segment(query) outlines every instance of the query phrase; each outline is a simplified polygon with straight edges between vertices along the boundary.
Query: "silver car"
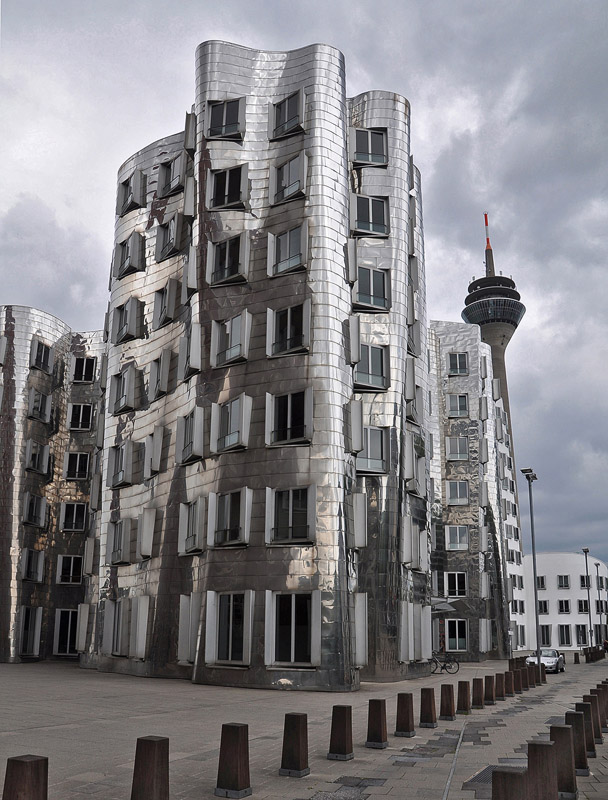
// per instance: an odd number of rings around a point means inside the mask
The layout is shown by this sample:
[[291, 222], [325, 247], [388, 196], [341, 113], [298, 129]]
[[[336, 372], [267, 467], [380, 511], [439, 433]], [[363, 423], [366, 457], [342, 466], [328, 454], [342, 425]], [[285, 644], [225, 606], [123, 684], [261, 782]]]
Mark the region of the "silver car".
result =
[[[540, 654], [541, 664], [545, 664], [546, 672], [552, 672], [556, 673], [565, 671], [565, 659], [563, 654], [554, 649], [541, 649]], [[533, 666], [537, 664], [537, 657], [535, 653], [526, 658], [526, 664]]]

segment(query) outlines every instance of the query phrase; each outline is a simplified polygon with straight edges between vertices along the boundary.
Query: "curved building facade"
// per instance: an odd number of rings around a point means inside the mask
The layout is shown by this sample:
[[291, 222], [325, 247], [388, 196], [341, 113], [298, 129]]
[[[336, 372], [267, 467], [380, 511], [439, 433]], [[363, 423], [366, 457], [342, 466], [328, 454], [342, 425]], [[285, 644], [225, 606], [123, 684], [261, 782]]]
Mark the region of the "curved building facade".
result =
[[357, 689], [360, 678], [397, 679], [426, 670], [430, 654], [429, 529], [426, 512], [428, 385], [421, 189], [409, 148], [409, 103], [393, 93], [371, 92], [347, 99], [342, 53], [322, 44], [286, 53], [258, 51], [222, 42], [205, 42], [196, 52], [196, 97], [184, 131], [150, 145], [129, 159], [119, 171], [115, 252], [106, 332], [109, 342], [100, 568], [88, 594], [99, 610], [83, 663], [103, 669], [150, 675], [184, 676], [203, 683], [337, 690]]

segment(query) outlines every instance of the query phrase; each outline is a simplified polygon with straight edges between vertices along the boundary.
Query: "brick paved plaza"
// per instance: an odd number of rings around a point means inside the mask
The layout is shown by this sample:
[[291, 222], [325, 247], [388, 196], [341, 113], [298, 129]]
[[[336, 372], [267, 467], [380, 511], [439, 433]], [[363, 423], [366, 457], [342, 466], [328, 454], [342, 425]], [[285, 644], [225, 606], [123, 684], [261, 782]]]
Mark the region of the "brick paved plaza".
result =
[[[548, 676], [547, 684], [450, 722], [439, 721], [437, 729], [417, 729], [414, 739], [393, 737], [397, 692], [413, 692], [417, 725], [421, 687], [434, 686], [438, 711], [440, 684], [482, 677], [508, 668], [504, 662], [487, 662], [481, 665], [462, 665], [457, 676], [442, 675], [394, 684], [363, 684], [362, 690], [353, 695], [240, 689], [195, 685], [188, 682], [145, 679], [81, 670], [75, 665], [45, 662], [34, 664], [0, 665], [0, 683], [3, 701], [0, 728], [0, 758], [2, 782], [7, 758], [28, 753], [49, 756], [49, 800], [83, 800], [92, 796], [104, 800], [129, 799], [136, 740], [138, 736], [157, 735], [170, 737], [171, 800], [213, 798], [216, 781], [221, 724], [228, 721], [248, 723], [252, 797], [295, 800], [357, 800], [377, 796], [455, 800], [490, 797], [490, 784], [480, 782], [465, 790], [462, 785], [489, 764], [526, 763], [525, 741], [548, 737], [549, 725], [563, 723], [563, 717], [589, 690], [608, 675], [608, 660], [592, 664], [568, 665], [565, 674]], [[307, 712], [311, 775], [300, 779], [279, 776], [284, 713]], [[328, 761], [327, 756], [332, 704], [353, 704], [354, 761]], [[597, 746], [597, 758], [590, 760], [591, 776], [578, 778], [579, 798], [608, 799], [608, 733], [604, 744]], [[389, 749], [365, 749], [368, 699], [387, 698]]]

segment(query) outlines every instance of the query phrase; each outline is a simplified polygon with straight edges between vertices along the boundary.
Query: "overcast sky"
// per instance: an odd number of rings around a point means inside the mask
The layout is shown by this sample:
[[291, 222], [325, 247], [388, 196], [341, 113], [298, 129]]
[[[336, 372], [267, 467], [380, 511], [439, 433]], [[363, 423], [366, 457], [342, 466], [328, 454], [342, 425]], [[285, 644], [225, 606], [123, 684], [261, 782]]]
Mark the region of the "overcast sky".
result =
[[[514, 277], [528, 311], [510, 344], [507, 359], [517, 463], [537, 470], [534, 494], [537, 541], [540, 550], [572, 550], [588, 545], [592, 554], [608, 562], [608, 283], [606, 259], [608, 248], [608, 2], [604, 0], [563, 0], [491, 2], [478, 0], [309, 0], [305, 3], [246, 0], [144, 0], [2, 0], [2, 57], [0, 84], [0, 148], [3, 190], [0, 194], [0, 302], [32, 305], [56, 314], [77, 330], [102, 327], [113, 236], [116, 173], [123, 160], [149, 142], [182, 129], [184, 116], [194, 100], [194, 50], [201, 40], [222, 39], [264, 49], [287, 50], [321, 40], [345, 52], [349, 95], [373, 88], [405, 94], [412, 106], [412, 150], [422, 173], [429, 318], [458, 321], [469, 279], [483, 271], [483, 211], [489, 212], [496, 268]], [[522, 519], [528, 553], [527, 489], [520, 481]]]

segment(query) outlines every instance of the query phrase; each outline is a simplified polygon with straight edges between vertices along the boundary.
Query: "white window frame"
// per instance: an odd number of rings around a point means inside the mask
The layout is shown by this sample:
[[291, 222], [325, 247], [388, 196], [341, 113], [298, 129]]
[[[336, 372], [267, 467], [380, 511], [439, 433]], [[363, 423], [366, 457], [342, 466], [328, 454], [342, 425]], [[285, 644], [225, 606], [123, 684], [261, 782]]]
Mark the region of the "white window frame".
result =
[[587, 646], [588, 644], [588, 633], [586, 624], [575, 624], [576, 643], [578, 647]]
[[124, 240], [116, 245], [114, 252], [112, 268], [112, 275], [115, 280], [119, 280], [124, 277], [133, 273], [145, 271], [146, 267], [145, 258], [145, 237], [141, 234], [137, 232], [133, 232]]
[[577, 604], [579, 614], [583, 614], [587, 615], [589, 612], [589, 605], [587, 599], [578, 599]]
[[[230, 364], [248, 360], [252, 323], [252, 314], [246, 309], [239, 314], [229, 319], [221, 321], [212, 321], [210, 357], [211, 367], [224, 367]], [[228, 346], [220, 351], [222, 336], [226, 339]], [[234, 330], [238, 331], [238, 336], [235, 335]]]
[[[446, 628], [445, 639], [447, 652], [466, 652], [468, 649], [468, 621], [465, 619], [446, 619], [445, 622]], [[456, 635], [451, 637], [449, 636], [449, 629], [451, 625], [456, 625]], [[455, 639], [456, 647], [450, 647], [450, 638]], [[460, 631], [464, 625], [465, 637], [460, 636]], [[464, 638], [464, 647], [459, 646], [462, 642]]]
[[176, 319], [178, 305], [177, 301], [179, 284], [177, 279], [170, 278], [163, 288], [155, 292], [154, 298], [153, 321], [153, 329], [158, 330]]
[[541, 647], [551, 647], [552, 635], [552, 625], [548, 624], [543, 625], [539, 625], [540, 629]]
[[454, 436], [447, 436], [445, 440], [446, 452], [446, 460], [469, 460], [469, 442], [468, 437]]
[[[249, 270], [250, 244], [249, 231], [243, 231], [239, 234], [208, 241], [206, 272], [206, 280], [209, 285], [227, 285], [247, 281]], [[230, 259], [235, 254], [231, 252], [235, 242], [238, 242], [238, 261], [235, 265]]]
[[580, 588], [586, 590], [587, 588], [591, 588], [591, 576], [589, 575], [583, 574], [585, 575], [580, 575]]
[[25, 468], [26, 470], [45, 475], [48, 474], [50, 449], [49, 445], [45, 445], [33, 439], [28, 439], [26, 443]]
[[269, 197], [270, 205], [274, 206], [286, 203], [306, 196], [307, 184], [308, 158], [304, 150], [300, 152], [284, 160], [276, 167], [271, 168], [269, 187]]
[[[285, 138], [304, 131], [305, 115], [305, 104], [306, 96], [303, 89], [299, 89], [277, 102], [269, 104], [268, 123], [269, 140], [273, 140]], [[279, 123], [284, 107], [287, 113], [292, 113], [291, 117]], [[294, 109], [297, 113], [293, 114]]]
[[549, 601], [545, 599], [538, 600], [538, 613], [544, 615], [549, 615]]
[[109, 406], [114, 416], [128, 410], [135, 410], [137, 406], [135, 392], [138, 373], [134, 363], [132, 361], [118, 373], [112, 376], [110, 391]]
[[36, 583], [42, 583], [44, 578], [44, 570], [45, 554], [44, 550], [35, 550], [32, 548], [23, 548], [21, 554], [21, 580]]
[[[390, 461], [390, 442], [389, 427], [372, 426], [364, 425], [362, 447], [356, 458], [356, 472], [366, 474], [384, 474], [388, 472]], [[382, 444], [382, 459], [370, 459], [365, 455], [368, 450], [370, 431], [380, 431]], [[380, 461], [380, 464], [372, 464], [372, 462]]]
[[[446, 480], [446, 495], [447, 505], [469, 505], [469, 482], [465, 480]], [[456, 485], [456, 494], [451, 497], [452, 484]]]
[[24, 524], [42, 528], [46, 525], [47, 503], [46, 498], [26, 491], [23, 498], [23, 520]]
[[162, 198], [171, 196], [184, 190], [189, 164], [189, 157], [185, 150], [172, 159], [164, 162], [159, 166], [157, 188], [157, 197]]
[[570, 574], [567, 575], [557, 575], [557, 586], [558, 590], [562, 589], [563, 590], [570, 590]]
[[137, 521], [136, 548], [136, 561], [142, 561], [151, 558], [153, 553], [154, 537], [157, 513], [156, 508], [144, 508]]
[[204, 409], [199, 406], [195, 406], [185, 415], [177, 418], [176, 435], [176, 446], [175, 457], [176, 463], [183, 464], [188, 464], [201, 459], [204, 457]]
[[[67, 417], [69, 430], [76, 431], [87, 431], [92, 429], [94, 405], [90, 403], [70, 403], [68, 406]], [[88, 409], [88, 423], [87, 425], [84, 409]], [[83, 423], [83, 416], [85, 416], [85, 419]]]
[[[311, 340], [311, 301], [308, 297], [302, 302], [280, 309], [267, 308], [266, 341], [266, 354], [269, 358], [286, 356], [301, 352], [305, 352], [310, 348]], [[295, 331], [292, 337], [282, 340], [277, 340], [277, 323], [280, 314], [286, 314], [288, 331]], [[295, 330], [293, 322], [294, 309], [301, 308], [302, 322], [300, 331]]]
[[468, 394], [464, 393], [460, 394], [447, 394], [447, 416], [450, 418], [455, 418], [466, 417], [469, 415], [468, 402]]
[[135, 169], [129, 176], [119, 184], [117, 196], [116, 215], [122, 217], [133, 209], [146, 207], [146, 176], [141, 170]]
[[[349, 158], [354, 167], [368, 166], [377, 167], [386, 167], [388, 162], [387, 128], [349, 128]], [[382, 154], [373, 153], [371, 147], [371, 133], [380, 136], [382, 140]], [[365, 134], [368, 142], [366, 151], [357, 149], [357, 134]]]
[[162, 223], [158, 224], [156, 230], [155, 257], [155, 262], [161, 262], [179, 253], [182, 248], [182, 242], [184, 230], [184, 222], [183, 215], [179, 212], [175, 212]]
[[[374, 266], [367, 262], [363, 263], [356, 263], [357, 276], [352, 289], [352, 293], [353, 307], [368, 311], [379, 312], [386, 312], [390, 311], [391, 305], [391, 272], [389, 268]], [[382, 276], [384, 283], [384, 296], [378, 296], [374, 294], [362, 294], [360, 290], [361, 284], [361, 271], [365, 271], [370, 273], [370, 290], [374, 292], [374, 275], [377, 273]]]
[[[251, 590], [241, 590], [243, 591], [221, 592], [207, 591], [206, 596], [205, 649], [205, 661], [206, 665], [243, 666], [248, 666], [251, 662], [253, 619], [253, 614], [255, 598], [255, 592]], [[243, 602], [243, 635], [242, 650], [243, 658], [239, 660], [233, 659], [218, 659], [219, 650], [221, 596], [244, 595]]]
[[[215, 100], [207, 102], [207, 113], [206, 118], [208, 122], [206, 132], [206, 138], [209, 140], [220, 140], [224, 139], [233, 140], [243, 138], [246, 128], [246, 97], [238, 97], [221, 100]], [[221, 108], [222, 114], [222, 122], [220, 126], [212, 127], [212, 118], [214, 109]], [[226, 123], [227, 111], [229, 105], [236, 106], [236, 121], [231, 123]]]
[[452, 352], [447, 354], [448, 363], [447, 368], [448, 376], [469, 375], [469, 367], [468, 352]]
[[[355, 237], [378, 238], [387, 238], [390, 234], [391, 230], [390, 221], [390, 205], [388, 196], [376, 196], [351, 193], [350, 198], [350, 219], [351, 235]], [[383, 208], [383, 223], [375, 223], [371, 221], [373, 208], [378, 208], [381, 204]], [[359, 219], [358, 209], [360, 204], [359, 201], [367, 201], [367, 215], [370, 220], [369, 222]]]
[[168, 348], [164, 348], [159, 357], [153, 360], [150, 365], [148, 396], [150, 401], [155, 400], [169, 392], [169, 378], [172, 356], [172, 351]]
[[119, 344], [140, 337], [142, 324], [143, 310], [143, 305], [137, 297], [132, 296], [123, 304], [114, 308], [112, 319], [112, 333], [111, 340], [113, 344]]
[[205, 529], [204, 531], [205, 519], [204, 508], [205, 498], [201, 496], [189, 502], [184, 503], [180, 503], [179, 515], [178, 538], [178, 555], [182, 556], [200, 552], [204, 549], [205, 543]]
[[[301, 223], [275, 233], [269, 232], [267, 236], [267, 273], [269, 277], [275, 277], [307, 269], [308, 255], [308, 220], [304, 219]], [[291, 239], [295, 232], [299, 230], [299, 252], [279, 260], [279, 248], [282, 242], [286, 243], [288, 252], [291, 253], [292, 245]]]
[[[306, 387], [300, 390], [278, 395], [266, 393], [265, 412], [265, 443], [267, 447], [297, 446], [310, 444], [313, 436], [313, 392], [312, 387]], [[294, 395], [303, 395], [304, 414], [302, 435], [297, 436], [293, 424], [292, 411], [293, 399]], [[276, 429], [277, 400], [287, 397], [287, 407], [288, 427], [283, 429]], [[279, 438], [278, 434], [284, 431], [287, 435], [294, 431], [294, 436], [290, 435], [286, 438]]]
[[52, 395], [43, 393], [31, 386], [28, 392], [28, 417], [39, 420], [45, 423], [50, 422], [51, 417]]
[[[252, 407], [253, 401], [251, 397], [243, 393], [221, 404], [215, 403], [211, 405], [210, 439], [210, 452], [216, 454], [237, 449], [243, 449], [248, 447]], [[224, 409], [228, 412], [230, 431], [226, 434], [220, 435], [223, 421]], [[233, 414], [235, 418], [236, 425], [233, 430]], [[234, 402], [239, 401], [237, 406]]]
[[153, 433], [146, 437], [144, 449], [144, 458], [143, 477], [147, 480], [160, 472], [164, 434], [164, 426], [155, 424]]
[[571, 624], [559, 624], [558, 627], [558, 641], [560, 647], [572, 647], [571, 628]]
[[[86, 502], [74, 502], [70, 501], [61, 503], [60, 510], [60, 515], [59, 526], [61, 531], [78, 532], [83, 532], [87, 530], [88, 522], [88, 511]], [[77, 526], [78, 509], [82, 508], [82, 526]], [[71, 526], [68, 524], [72, 522]]]
[[[72, 383], [94, 383], [97, 372], [97, 357], [93, 356], [72, 356], [70, 368], [70, 379]], [[87, 373], [91, 373], [91, 377], [87, 377]], [[89, 365], [92, 365], [91, 369], [88, 369]]]
[[[83, 572], [83, 557], [80, 555], [75, 555], [59, 554], [57, 560], [56, 583], [62, 585], [78, 585], [82, 584]], [[70, 580], [62, 580], [63, 565], [69, 561], [70, 566], [69, 571]], [[78, 564], [80, 565], [79, 570], [73, 568]]]
[[[226, 168], [215, 170], [209, 170], [207, 176], [207, 192], [206, 203], [207, 209], [211, 211], [232, 210], [245, 210], [248, 200], [248, 163], [236, 164]], [[230, 173], [235, 170], [239, 170], [239, 197], [231, 200], [228, 193], [228, 189], [230, 178]], [[215, 203], [216, 185], [216, 181], [221, 174], [226, 176], [225, 190], [222, 202]]]
[[131, 550], [134, 519], [124, 518], [113, 522], [108, 523], [107, 534], [107, 548], [108, 554], [107, 563], [114, 565], [127, 565], [131, 563]]
[[191, 323], [190, 329], [180, 340], [178, 358], [178, 374], [179, 380], [184, 381], [188, 380], [191, 376], [199, 372], [202, 367], [202, 331], [200, 323]]
[[67, 480], [88, 480], [90, 471], [90, 453], [86, 452], [65, 452], [64, 461], [63, 477]]
[[[446, 597], [451, 598], [460, 598], [468, 596], [468, 576], [466, 572], [459, 572], [449, 571], [444, 573], [444, 589]], [[449, 585], [453, 583], [453, 587]]]
[[558, 599], [558, 614], [570, 614], [571, 610], [570, 599]]
[[467, 525], [446, 525], [445, 548], [451, 551], [465, 551], [469, 549], [469, 530]]
[[[390, 387], [390, 347], [387, 345], [381, 345], [369, 342], [360, 344], [361, 356], [355, 368], [353, 381], [356, 391], [384, 391]], [[382, 374], [372, 373], [362, 373], [361, 368], [365, 349], [368, 350], [367, 361], [368, 359], [368, 366], [371, 370], [371, 350], [373, 349], [381, 351], [382, 363]]]
[[189, 594], [180, 594], [179, 602], [178, 649], [177, 657], [179, 662], [192, 664], [196, 661], [202, 596], [202, 592], [193, 592]]
[[47, 344], [37, 336], [33, 336], [30, 348], [30, 367], [49, 374], [53, 374], [55, 348]]
[[[247, 545], [249, 541], [251, 521], [253, 490], [245, 486], [239, 489], [217, 493], [210, 493], [207, 500], [208, 505], [207, 514], [207, 546], [211, 548]], [[221, 510], [231, 501], [224, 499], [237, 494], [239, 495], [239, 524], [237, 529], [232, 525], [228, 528], [219, 528]], [[231, 509], [227, 512], [231, 515]]]
[[132, 485], [134, 476], [133, 468], [135, 444], [130, 438], [120, 444], [109, 448], [109, 453], [107, 473], [107, 486], [111, 488], [117, 488]]
[[[314, 590], [307, 592], [277, 592], [265, 590], [265, 662], [267, 666], [279, 665], [285, 668], [292, 668], [317, 666], [321, 665], [321, 590]], [[285, 661], [279, 662], [276, 657], [275, 645], [276, 635], [276, 600], [279, 595], [310, 595], [310, 661]], [[295, 656], [295, 628], [292, 617], [290, 648], [292, 656]], [[292, 599], [292, 609], [295, 602]]]
[[[316, 537], [316, 518], [317, 486], [313, 485], [281, 487], [274, 488], [266, 487], [265, 492], [265, 544], [270, 545], [289, 545], [314, 542]], [[296, 536], [290, 535], [280, 538], [276, 536], [276, 497], [279, 492], [289, 492], [289, 515], [291, 523], [293, 511], [293, 491], [306, 490], [306, 502], [307, 512], [305, 536]], [[289, 531], [293, 530], [290, 525]]]

